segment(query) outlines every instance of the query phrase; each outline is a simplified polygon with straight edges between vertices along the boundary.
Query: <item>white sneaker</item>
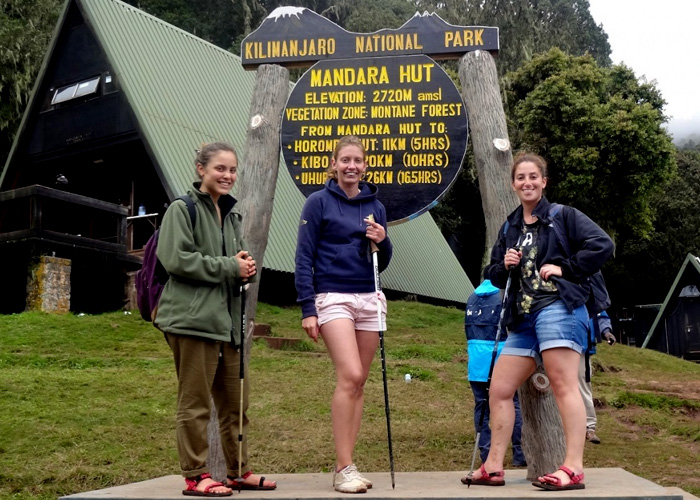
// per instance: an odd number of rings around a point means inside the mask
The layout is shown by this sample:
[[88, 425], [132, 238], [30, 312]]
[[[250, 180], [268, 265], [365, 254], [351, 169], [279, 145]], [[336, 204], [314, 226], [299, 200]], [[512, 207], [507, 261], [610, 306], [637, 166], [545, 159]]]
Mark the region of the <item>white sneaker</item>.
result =
[[367, 491], [367, 487], [359, 477], [359, 473], [354, 465], [350, 465], [334, 473], [333, 482], [334, 490], [345, 493], [364, 493]]
[[351, 473], [358, 479], [363, 482], [367, 489], [371, 489], [373, 485], [371, 481], [362, 475], [357, 468], [355, 464], [352, 464], [347, 467], [350, 473]]

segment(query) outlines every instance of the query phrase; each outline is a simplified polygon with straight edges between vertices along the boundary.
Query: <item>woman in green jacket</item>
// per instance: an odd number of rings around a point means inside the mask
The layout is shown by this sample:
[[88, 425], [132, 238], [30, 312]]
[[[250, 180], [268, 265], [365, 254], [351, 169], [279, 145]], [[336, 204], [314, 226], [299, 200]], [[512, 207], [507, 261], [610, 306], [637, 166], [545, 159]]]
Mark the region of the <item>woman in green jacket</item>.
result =
[[[241, 339], [241, 286], [256, 277], [256, 263], [246, 250], [247, 246], [241, 235], [241, 215], [233, 211], [236, 200], [229, 193], [237, 178], [238, 159], [234, 148], [226, 143], [214, 142], [203, 146], [197, 153], [195, 164], [199, 180], [188, 193], [194, 202], [196, 213], [194, 229], [185, 202], [181, 200], [174, 201], [165, 213], [160, 231], [156, 256], [171, 276], [162, 292], [154, 324], [164, 332], [174, 357], [178, 383], [177, 418], [177, 444], [181, 470], [188, 486], [182, 494], [198, 496], [227, 496], [232, 494], [232, 488], [257, 489], [274, 489], [276, 484], [252, 473], [247, 463], [246, 435], [248, 420], [245, 413], [248, 406], [248, 377], [244, 375], [243, 412], [241, 416], [240, 351], [246, 339]], [[214, 481], [209, 474], [206, 462], [208, 454], [207, 426], [210, 420], [212, 400], [216, 407], [227, 474], [226, 483]], [[238, 460], [239, 419], [243, 419], [242, 461]], [[238, 481], [239, 469], [243, 474]]]

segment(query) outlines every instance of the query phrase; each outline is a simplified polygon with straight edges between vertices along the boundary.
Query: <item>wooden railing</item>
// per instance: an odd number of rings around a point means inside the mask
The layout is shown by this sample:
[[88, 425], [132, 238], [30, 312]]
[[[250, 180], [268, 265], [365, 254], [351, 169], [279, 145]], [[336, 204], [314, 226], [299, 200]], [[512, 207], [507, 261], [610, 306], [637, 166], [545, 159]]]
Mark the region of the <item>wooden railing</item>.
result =
[[127, 222], [128, 208], [123, 206], [39, 185], [34, 185], [0, 193], [0, 243], [16, 241], [39, 240], [88, 249], [102, 250], [115, 253], [127, 253]]

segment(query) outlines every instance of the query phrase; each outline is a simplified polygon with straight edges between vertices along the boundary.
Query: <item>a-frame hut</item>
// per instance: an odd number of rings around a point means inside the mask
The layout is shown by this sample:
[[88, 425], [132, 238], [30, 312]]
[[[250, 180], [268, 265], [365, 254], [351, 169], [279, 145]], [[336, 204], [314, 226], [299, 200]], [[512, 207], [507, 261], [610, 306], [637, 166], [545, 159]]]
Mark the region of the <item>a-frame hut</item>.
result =
[[679, 271], [654, 322], [651, 327], [642, 346], [647, 347], [679, 357], [690, 360], [700, 360], [700, 258], [688, 254]]
[[[156, 227], [169, 201], [186, 191], [194, 177], [193, 152], [201, 143], [219, 139], [243, 146], [255, 75], [242, 69], [240, 58], [118, 0], [67, 0], [6, 165], [0, 175], [0, 257], [6, 301], [1, 302], [0, 313], [25, 309], [28, 268], [40, 256], [62, 258], [69, 266], [71, 309], [91, 312], [120, 309], [125, 304], [128, 272], [140, 267], [139, 250]], [[382, 274], [384, 289], [438, 301], [464, 303], [473, 288], [430, 215], [426, 214], [389, 230], [396, 249], [390, 268]], [[304, 200], [281, 162], [260, 293], [261, 299], [275, 292], [292, 301], [297, 220]]]

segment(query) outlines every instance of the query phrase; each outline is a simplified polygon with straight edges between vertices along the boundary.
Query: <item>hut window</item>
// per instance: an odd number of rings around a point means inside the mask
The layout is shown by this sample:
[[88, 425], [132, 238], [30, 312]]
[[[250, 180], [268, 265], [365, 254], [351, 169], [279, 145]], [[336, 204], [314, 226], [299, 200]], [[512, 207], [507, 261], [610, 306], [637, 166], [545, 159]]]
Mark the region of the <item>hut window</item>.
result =
[[96, 93], [99, 85], [100, 75], [91, 79], [69, 85], [56, 90], [51, 101], [51, 105], [62, 103], [76, 98]]

